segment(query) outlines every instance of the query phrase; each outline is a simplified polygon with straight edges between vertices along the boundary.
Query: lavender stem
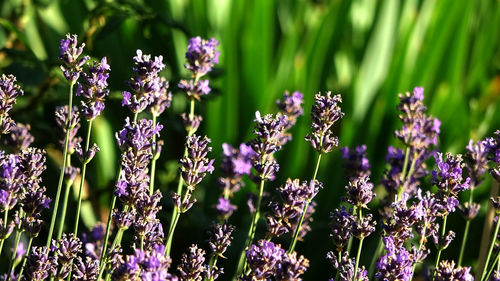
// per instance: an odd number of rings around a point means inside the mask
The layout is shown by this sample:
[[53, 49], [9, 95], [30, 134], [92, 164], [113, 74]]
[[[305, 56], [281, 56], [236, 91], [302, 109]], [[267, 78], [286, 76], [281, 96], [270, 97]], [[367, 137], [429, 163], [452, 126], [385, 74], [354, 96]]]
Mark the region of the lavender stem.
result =
[[[34, 237], [30, 236], [26, 253], [23, 259], [22, 265], [18, 276], [21, 278], [24, 271], [24, 268], [26, 264], [27, 258], [29, 255], [31, 250], [33, 238]], [[10, 276], [9, 274], [7, 281], [11, 280], [10, 279]]]
[[[157, 153], [156, 134], [154, 134], [152, 138], [152, 142], [154, 143], [154, 147], [152, 163], [151, 164], [151, 172], [150, 179], [149, 194], [151, 197], [154, 192], [155, 170], [156, 170], [156, 162], [159, 156]], [[156, 130], [156, 123], [157, 115], [155, 114], [154, 113], [152, 117], [153, 123], [153, 130]]]
[[[7, 208], [4, 213], [3, 223], [4, 223], [3, 227], [5, 230], [7, 226], [8, 214], [8, 210], [9, 212], [8, 208]], [[6, 239], [2, 239], [0, 242], [0, 254], [1, 254], [3, 247], [4, 243]]]
[[[58, 226], [57, 235], [57, 239], [61, 238], [64, 227], [64, 224], [69, 196], [70, 188], [72, 184], [72, 181], [67, 181], [66, 183], [64, 196], [63, 200], [62, 213], [59, 219]], [[72, 165], [71, 164], [71, 159], [70, 155], [67, 156], [68, 166]]]
[[23, 232], [19, 231], [16, 234], [15, 242], [15, 246], [13, 250], [9, 267], [9, 270], [7, 276], [8, 279], [6, 280], [9, 280], [13, 270], [14, 261], [15, 261], [17, 253], [17, 249], [19, 244], [22, 233]]
[[[64, 180], [64, 175], [67, 163], [67, 156], [70, 130], [67, 128], [66, 131], [64, 148], [63, 155], [63, 161], [60, 173], [57, 191], [53, 210], [52, 215], [49, 231], [47, 238], [46, 247], [49, 248], [54, 229], [58, 208], [61, 190], [62, 188], [62, 184]], [[68, 125], [72, 115], [73, 91], [73, 87], [76, 82], [71, 82], [70, 85], [69, 95], [68, 112], [66, 123], [67, 127]]]
[[[441, 255], [442, 251], [442, 249], [439, 249], [437, 255], [434, 270], [433, 276], [432, 280], [434, 280], [435, 276], [437, 271], [435, 270], [438, 268]], [[441, 234], [441, 237], [444, 237], [445, 235], [447, 219], [448, 214], [443, 217], [443, 222]]]
[[[356, 257], [354, 272], [354, 276], [353, 280], [356, 280], [356, 277], [358, 269], [360, 256], [362, 249], [364, 237], [363, 235], [360, 239], [359, 246], [358, 244], [358, 249]], [[362, 208], [359, 208], [359, 220], [362, 221]]]
[[[500, 226], [500, 218], [497, 222], [493, 237], [491, 243], [485, 263], [481, 277], [481, 281], [485, 279], [486, 270], [488, 266], [495, 243], [499, 230]], [[492, 267], [494, 267], [493, 265]]]

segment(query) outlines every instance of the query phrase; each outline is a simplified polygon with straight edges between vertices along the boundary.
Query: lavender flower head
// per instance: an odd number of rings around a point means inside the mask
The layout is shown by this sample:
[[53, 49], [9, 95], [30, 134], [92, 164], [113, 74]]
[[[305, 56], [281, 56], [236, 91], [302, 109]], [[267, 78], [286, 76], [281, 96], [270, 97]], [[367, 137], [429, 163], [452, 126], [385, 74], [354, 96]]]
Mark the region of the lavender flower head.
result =
[[346, 246], [348, 242], [350, 237], [352, 237], [352, 230], [354, 218], [351, 210], [347, 210], [344, 205], [334, 210], [330, 215], [331, 220], [330, 225], [331, 232], [330, 237], [336, 247], [336, 251], [338, 252], [342, 251], [345, 246]]
[[383, 238], [384, 243], [387, 253], [381, 257], [379, 261], [376, 264], [378, 270], [375, 276], [378, 280], [389, 280], [394, 281], [399, 280], [410, 281], [412, 278], [413, 269], [412, 268], [414, 260], [411, 254], [402, 246], [396, 246], [393, 236], [389, 236]]
[[213, 164], [214, 160], [207, 157], [208, 153], [212, 151], [212, 149], [209, 145], [211, 140], [205, 136], [203, 138], [200, 136], [194, 135], [187, 138], [186, 147], [187, 145], [187, 155], [180, 160], [179, 161], [181, 165], [181, 174], [189, 189], [194, 189], [195, 186], [200, 183], [205, 176], [207, 172], [211, 174], [214, 170]]
[[463, 179], [462, 172], [463, 164], [461, 154], [455, 157], [448, 153], [446, 154], [446, 158], [444, 161], [441, 152], [436, 155], [437, 170], [433, 170], [432, 175], [431, 183], [437, 186], [440, 190], [438, 197], [445, 208], [443, 211], [448, 212], [453, 212], [458, 204], [458, 199], [456, 198], [459, 192], [469, 189], [470, 185], [470, 178]]
[[304, 138], [310, 142], [314, 149], [321, 153], [329, 153], [334, 147], [338, 146], [338, 138], [332, 135], [331, 126], [344, 116], [339, 105], [342, 101], [341, 96], [337, 95], [331, 96], [331, 92], [327, 92], [326, 96], [324, 96], [319, 93], [315, 95], [315, 102], [312, 108], [311, 114], [313, 131]]
[[232, 204], [231, 204], [230, 200], [222, 197], [219, 197], [217, 203], [215, 207], [216, 210], [218, 215], [226, 219], [230, 217], [232, 214], [237, 208], [237, 206]]
[[165, 109], [170, 108], [172, 100], [172, 93], [168, 91], [169, 85], [168, 80], [167, 82], [165, 78], [161, 77], [160, 78], [160, 87], [159, 91], [155, 92], [153, 96], [153, 100], [150, 105], [149, 109], [152, 115], [157, 116], [161, 115], [164, 111]]
[[369, 176], [361, 176], [361, 177], [354, 179], [350, 181], [348, 186], [345, 187], [346, 191], [346, 197], [341, 199], [344, 201], [354, 206], [367, 209], [367, 204], [375, 197], [375, 193], [373, 191], [373, 184], [368, 181], [370, 180]]
[[52, 264], [49, 259], [49, 255], [50, 249], [43, 247], [33, 246], [27, 258], [26, 263], [25, 270], [21, 280], [26, 281], [30, 280], [33, 281], [39, 281], [46, 280], [49, 276], [50, 272], [52, 272]]
[[[17, 203], [19, 198], [21, 194], [21, 188], [24, 184], [26, 177], [23, 172], [21, 165], [21, 160], [19, 156], [12, 154], [4, 155], [2, 150], [0, 157], [0, 173], [1, 177], [0, 184], [0, 210], [4, 211], [13, 209]], [[6, 223], [4, 220], [4, 226]]]
[[263, 118], [258, 110], [255, 115], [257, 117], [253, 120], [256, 122], [253, 132], [256, 136], [250, 143], [250, 145], [257, 155], [256, 159], [254, 160], [253, 165], [258, 174], [261, 179], [273, 179], [275, 174], [279, 170], [279, 166], [272, 156], [275, 152], [281, 150], [281, 139], [286, 126], [286, 117], [280, 114], [274, 116], [270, 114], [263, 116]]
[[199, 36], [190, 39], [187, 47], [185, 68], [189, 70], [193, 73], [193, 77], [200, 77], [211, 71], [213, 66], [218, 63], [219, 52], [215, 48], [220, 44], [216, 39], [212, 38], [208, 40], [203, 39]]
[[444, 260], [439, 263], [439, 265], [436, 269], [436, 273], [435, 278], [436, 281], [446, 281], [450, 280], [463, 281], [473, 281], [474, 279], [471, 273], [471, 267], [459, 267], [455, 268], [455, 261], [448, 261]]
[[68, 106], [61, 106], [56, 108], [55, 117], [58, 126], [60, 130], [59, 133], [60, 137], [59, 142], [62, 148], [64, 149], [65, 143], [65, 138], [67, 130], [69, 130], [68, 139], [68, 154], [71, 155], [74, 153], [76, 148], [82, 141], [81, 137], [77, 137], [77, 134], [80, 127], [80, 118], [77, 107], [73, 106], [71, 115], [68, 122]]
[[351, 180], [358, 177], [366, 176], [370, 176], [370, 166], [366, 151], [367, 148], [365, 144], [360, 146], [356, 146], [354, 150], [350, 150], [349, 147], [340, 148], [342, 154], [342, 158], [346, 160], [344, 166], [348, 179]]
[[478, 187], [476, 186], [480, 185], [483, 179], [483, 175], [488, 168], [488, 160], [487, 162], [488, 151], [486, 145], [486, 141], [477, 141], [475, 144], [472, 139], [471, 139], [466, 147], [467, 152], [465, 156], [466, 161], [466, 165], [471, 182], [471, 188]]
[[17, 97], [24, 94], [24, 92], [16, 82], [16, 77], [12, 75], [8, 75], [2, 74], [0, 77], [0, 117], [5, 118], [8, 114], [8, 113], [16, 102]]
[[181, 280], [185, 280], [202, 281], [203, 277], [207, 272], [207, 267], [205, 263], [205, 251], [196, 245], [192, 245], [189, 249], [188, 253], [184, 253], [181, 258], [181, 262], [178, 268], [180, 274]]
[[213, 222], [212, 225], [212, 229], [208, 233], [209, 238], [208, 241], [209, 246], [212, 255], [216, 255], [220, 257], [225, 258], [223, 255], [228, 247], [229, 247], [233, 238], [231, 235], [235, 228], [235, 227], [226, 223], [222, 224], [217, 224]]
[[13, 127], [9, 134], [4, 137], [3, 142], [6, 146], [10, 147], [16, 153], [26, 149], [34, 142], [34, 138], [29, 132], [31, 128], [29, 124], [25, 125], [18, 122], [15, 127]]
[[134, 113], [141, 112], [154, 102], [155, 97], [160, 92], [164, 90], [166, 81], [161, 79], [159, 76], [159, 72], [165, 68], [162, 55], [153, 58], [152, 60], [151, 55], [144, 55], [141, 50], [136, 50], [136, 56], [133, 58], [134, 62], [134, 66], [132, 69], [135, 75], [127, 82], [132, 92], [124, 91], [123, 94], [122, 106], [126, 106]]
[[85, 42], [78, 46], [78, 39], [77, 35], [73, 35], [67, 34], [65, 38], [61, 39], [60, 44], [60, 54], [59, 59], [65, 64], [60, 66], [67, 81], [73, 84], [77, 81], [82, 71], [82, 67], [89, 58], [88, 56], [81, 57], [81, 55], [85, 46]]
[[82, 72], [83, 79], [83, 83], [78, 83], [76, 94], [77, 96], [81, 96], [87, 100], [81, 102], [82, 106], [82, 110], [85, 116], [88, 121], [92, 120], [100, 115], [105, 106], [104, 104], [104, 100], [109, 94], [109, 92], [107, 80], [109, 76], [110, 66], [108, 65], [106, 57], [103, 57], [100, 62], [94, 61], [92, 65], [88, 63], [88, 72]]
[[[339, 273], [339, 280], [344, 281], [369, 281], [367, 272], [364, 266], [359, 267], [356, 275], [356, 279], [354, 279], [354, 274], [355, 262], [354, 258], [350, 258], [348, 252], [344, 252], [340, 260], [339, 259], [336, 254], [331, 251], [327, 253], [327, 258], [333, 266], [333, 267], [337, 269]], [[334, 279], [329, 279], [332, 280]]]
[[[296, 91], [291, 94], [287, 91], [285, 91], [284, 95], [282, 100], [277, 100], [276, 102], [280, 112], [286, 117], [286, 122], [285, 131], [289, 131], [296, 122], [299, 117], [304, 114], [304, 110], [302, 106], [303, 102], [304, 102], [302, 93]], [[292, 134], [284, 131], [281, 141], [281, 145], [285, 144], [292, 139]]]
[[488, 154], [488, 159], [494, 164], [492, 168], [490, 168], [490, 172], [497, 182], [500, 182], [500, 130], [496, 130], [498, 131], [495, 131], [495, 137], [490, 137], [485, 140], [485, 145], [487, 149], [489, 156]]
[[82, 246], [80, 240], [72, 234], [68, 235], [64, 233], [61, 239], [56, 240], [52, 240], [51, 251], [54, 254], [51, 257], [51, 262], [53, 265], [51, 276], [59, 280], [66, 279], [72, 270], [72, 264], [73, 262], [81, 251]]
[[86, 256], [84, 259], [81, 257], [77, 257], [73, 265], [73, 269], [72, 280], [79, 281], [92, 281], [97, 279], [99, 272], [99, 260]]
[[257, 244], [251, 245], [250, 249], [246, 249], [246, 257], [250, 271], [251, 269], [250, 276], [255, 279], [251, 280], [265, 280], [275, 275], [276, 269], [281, 262], [286, 251], [282, 249], [280, 245], [276, 245], [272, 242], [270, 242], [263, 240], [259, 240]]

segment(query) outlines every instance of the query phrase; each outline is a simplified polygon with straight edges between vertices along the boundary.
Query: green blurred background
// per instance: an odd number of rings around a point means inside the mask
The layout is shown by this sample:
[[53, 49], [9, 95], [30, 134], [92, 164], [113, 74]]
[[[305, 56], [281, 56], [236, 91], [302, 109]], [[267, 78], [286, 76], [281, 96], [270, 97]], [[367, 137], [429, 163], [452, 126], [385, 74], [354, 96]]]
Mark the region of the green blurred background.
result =
[[[172, 209], [168, 194], [176, 184], [177, 159], [181, 156], [184, 136], [179, 114], [186, 111], [187, 101], [176, 88], [177, 82], [188, 75], [183, 66], [187, 41], [191, 36], [213, 37], [220, 41], [220, 63], [210, 75], [213, 92], [195, 109], [205, 117], [200, 131], [212, 138], [216, 163], [220, 164], [221, 143], [226, 142], [234, 145], [251, 139], [254, 111], [277, 112], [275, 101], [287, 90], [304, 92], [306, 113], [292, 130], [294, 138], [277, 157], [282, 166], [278, 179], [266, 187], [270, 192], [288, 177], [306, 179], [311, 176], [315, 153], [303, 138], [310, 128], [309, 114], [315, 92], [329, 90], [343, 95], [345, 117], [338, 128], [341, 146], [366, 144], [373, 169], [373, 182], [378, 183], [385, 167], [384, 158], [388, 145], [397, 144], [392, 132], [400, 126], [397, 116], [398, 93], [412, 90], [416, 85], [425, 87], [425, 101], [431, 114], [443, 121], [439, 147], [444, 151], [462, 152], [469, 138], [480, 139], [500, 128], [500, 1], [412, 0], [303, 1], [267, 0], [193, 0], [105, 1], [83, 0], [3, 0], [0, 5], [0, 72], [15, 74], [26, 92], [15, 107], [12, 117], [19, 122], [31, 124], [36, 146], [46, 148], [49, 153], [48, 168], [44, 180], [50, 194], [54, 193], [61, 154], [58, 145], [53, 111], [57, 105], [67, 104], [67, 87], [58, 68], [59, 40], [68, 32], [77, 34], [87, 45], [85, 52], [95, 58], [107, 56], [112, 69], [110, 80], [111, 94], [103, 117], [96, 120], [94, 140], [102, 148], [89, 172], [83, 220], [87, 228], [107, 214], [107, 207], [115, 176], [118, 153], [113, 134], [121, 128], [128, 111], [121, 107], [121, 91], [127, 88], [124, 83], [131, 75], [132, 58], [138, 48], [154, 55], [163, 55], [168, 68], [161, 74], [170, 80], [174, 98], [173, 107], [159, 119], [165, 126], [162, 136], [166, 143], [158, 168], [158, 185], [164, 192], [164, 210], [160, 215], [166, 226]], [[312, 232], [296, 249], [313, 261], [305, 279], [333, 277], [334, 272], [324, 259], [327, 250], [334, 248], [328, 238], [328, 213], [337, 206], [345, 184], [339, 152], [335, 152], [323, 158], [319, 177], [326, 185], [317, 198], [318, 205]], [[198, 204], [181, 219], [174, 241], [174, 266], [179, 260], [179, 256], [192, 242], [205, 246], [206, 232], [214, 215], [212, 208], [220, 191], [216, 183], [217, 171], [197, 191]], [[238, 227], [235, 242], [222, 266], [226, 267], [226, 280], [231, 276], [250, 221], [245, 193], [256, 188], [251, 182], [233, 199], [240, 207], [230, 221]], [[444, 254], [444, 258], [454, 258], [457, 253], [463, 229], [461, 217], [457, 214], [451, 217], [458, 238]], [[480, 217], [472, 223], [471, 241], [479, 241], [485, 211], [483, 207]], [[361, 264], [369, 264], [378, 238], [370, 237]], [[479, 251], [475, 245], [467, 248], [465, 264], [473, 264]], [[478, 189], [478, 201], [487, 202], [490, 180]], [[261, 224], [258, 235], [262, 238], [265, 226]], [[288, 245], [289, 237], [279, 242]], [[43, 238], [35, 244], [43, 244]]]

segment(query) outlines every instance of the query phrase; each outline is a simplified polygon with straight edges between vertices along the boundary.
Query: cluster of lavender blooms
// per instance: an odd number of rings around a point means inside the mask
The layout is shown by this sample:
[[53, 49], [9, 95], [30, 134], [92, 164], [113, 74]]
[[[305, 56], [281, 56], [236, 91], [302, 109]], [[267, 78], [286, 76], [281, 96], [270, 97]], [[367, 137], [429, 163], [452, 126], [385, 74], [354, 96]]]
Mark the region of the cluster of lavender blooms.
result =
[[[178, 85], [191, 103], [190, 113], [182, 115], [187, 134], [184, 153], [179, 161], [179, 185], [172, 197], [174, 205], [167, 234], [159, 214], [163, 209], [162, 192], [154, 187], [155, 164], [164, 143], [159, 139], [163, 126], [156, 119], [170, 106], [172, 99], [168, 81], [159, 74], [165, 67], [162, 56], [153, 57], [138, 50], [133, 60], [133, 77], [127, 83], [131, 90], [123, 92], [123, 105], [132, 112], [115, 138], [122, 153], [107, 224], [100, 222], [78, 238], [78, 219], [86, 167], [99, 149], [97, 145], [89, 146], [92, 121], [102, 114], [109, 91], [107, 81], [111, 69], [105, 57], [87, 64], [90, 58], [83, 55], [84, 44], [78, 45], [77, 35], [67, 35], [61, 42], [62, 71], [70, 87], [70, 103], [56, 109], [60, 149], [64, 151], [61, 178], [67, 182], [57, 236], [52, 236], [61, 187], [60, 181], [54, 202], [52, 219], [46, 246], [39, 246], [37, 239], [44, 224], [42, 213], [52, 204], [42, 183], [42, 174], [46, 167], [45, 151], [31, 146], [34, 141], [29, 125], [16, 124], [8, 113], [23, 92], [12, 75], [2, 75], [0, 82], [0, 119], [2, 143], [7, 151], [0, 150], [0, 255], [6, 240], [14, 240], [7, 273], [1, 276], [1, 280], [204, 280], [216, 280], [226, 273], [220, 262], [225, 260], [236, 228], [229, 223], [232, 213], [238, 208], [229, 201], [245, 184], [245, 177], [258, 184], [258, 194], [249, 202], [252, 220], [233, 280], [300, 280], [309, 267], [309, 260], [293, 248], [310, 230], [316, 204], [313, 200], [325, 184], [316, 179], [322, 157], [340, 144], [332, 128], [344, 115], [340, 107], [341, 95], [317, 94], [311, 109], [312, 131], [305, 138], [319, 154], [311, 180], [288, 179], [278, 187], [266, 206], [262, 206], [265, 184], [275, 180], [280, 167], [276, 155], [292, 137], [291, 129], [303, 113], [304, 96], [299, 92], [285, 92], [282, 100], [277, 101], [278, 114], [261, 115], [258, 110], [255, 115], [254, 139], [237, 147], [224, 143], [219, 182], [222, 192], [215, 205], [218, 217], [208, 232], [206, 247], [192, 243], [181, 256], [176, 267], [170, 254], [174, 231], [181, 214], [191, 209], [196, 200], [193, 195], [207, 175], [215, 170], [210, 154], [210, 138], [197, 133], [202, 117], [194, 113], [194, 103], [211, 92], [208, 80], [202, 80], [218, 62], [217, 40], [194, 37], [188, 43], [185, 67], [191, 74], [191, 80], [181, 80]], [[389, 165], [380, 181], [388, 196], [381, 198], [380, 221], [374, 219], [374, 189], [366, 145], [341, 148], [347, 182], [341, 205], [331, 213], [330, 236], [335, 248], [325, 255], [335, 269], [335, 280], [351, 281], [366, 280], [411, 280], [420, 273], [434, 280], [473, 281], [471, 266], [461, 266], [470, 221], [477, 216], [480, 205], [474, 202], [473, 191], [485, 181], [487, 170], [500, 183], [500, 130], [494, 136], [468, 144], [464, 157], [436, 150], [441, 121], [425, 113], [423, 88], [415, 88], [413, 92], [400, 95], [401, 128], [394, 133], [405, 147], [389, 147], [386, 160]], [[490, 199], [496, 211], [495, 226], [480, 280], [500, 280], [498, 246], [495, 250], [500, 228], [500, 197]], [[441, 260], [441, 255], [458, 235], [447, 224], [448, 216], [459, 208], [466, 221], [459, 260]], [[63, 233], [70, 186], [80, 173], [81, 177], [74, 233]], [[363, 242], [379, 230], [380, 242], [371, 264], [363, 264]], [[83, 118], [89, 123], [85, 146], [79, 132]], [[264, 238], [257, 230], [261, 214], [268, 228]], [[130, 248], [121, 243], [124, 233], [133, 230]], [[75, 94], [82, 99], [80, 107], [72, 105], [72, 88], [77, 85]], [[286, 233], [291, 235], [288, 250], [273, 240], [287, 241]], [[81, 160], [82, 169], [71, 164], [73, 154]], [[434, 191], [423, 190], [428, 176]], [[434, 249], [437, 256], [434, 263], [426, 261]], [[460, 203], [460, 194], [469, 193], [469, 200]], [[435, 163], [433, 170], [427, 166], [433, 158]], [[21, 239], [24, 235], [28, 239], [27, 248]]]

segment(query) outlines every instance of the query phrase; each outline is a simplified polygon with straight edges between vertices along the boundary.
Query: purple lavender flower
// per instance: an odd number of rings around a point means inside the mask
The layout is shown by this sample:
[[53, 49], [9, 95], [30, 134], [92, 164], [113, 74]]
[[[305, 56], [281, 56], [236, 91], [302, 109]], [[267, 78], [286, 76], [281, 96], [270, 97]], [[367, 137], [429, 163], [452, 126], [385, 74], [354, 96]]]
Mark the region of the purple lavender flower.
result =
[[83, 83], [78, 83], [76, 94], [77, 96], [81, 96], [87, 100], [81, 102], [83, 113], [88, 121], [92, 120], [98, 116], [105, 107], [104, 100], [109, 94], [109, 92], [107, 80], [109, 76], [110, 66], [108, 65], [106, 57], [103, 57], [100, 62], [94, 61], [92, 65], [88, 64], [88, 72], [82, 72], [83, 79]]
[[26, 281], [30, 280], [31, 281], [41, 281], [47, 279], [52, 271], [53, 264], [49, 258], [49, 249], [45, 247], [41, 247], [33, 246], [27, 258], [24, 274], [21, 278], [21, 280]]
[[489, 277], [488, 281], [500, 281], [500, 271], [494, 270], [492, 275]]
[[276, 270], [275, 276], [276, 280], [281, 281], [293, 280], [300, 281], [302, 280], [301, 275], [305, 273], [305, 272], [309, 266], [309, 260], [302, 255], [298, 257], [296, 251], [291, 253], [286, 253], [283, 257], [282, 261], [279, 264]]
[[208, 237], [209, 235], [208, 243], [211, 251], [211, 255], [216, 255], [224, 258], [223, 254], [224, 254], [227, 248], [230, 245], [233, 238], [231, 235], [235, 228], [235, 227], [226, 223], [222, 224], [217, 224], [213, 221], [211, 231], [208, 231]]
[[21, 162], [19, 156], [14, 154], [4, 155], [3, 152], [0, 156], [0, 174], [2, 178], [0, 182], [0, 210], [4, 211], [13, 209], [17, 203], [20, 195], [21, 188], [23, 185], [26, 178], [22, 171]]
[[15, 128], [16, 124], [8, 115], [5, 115], [0, 121], [1, 121], [0, 128], [0, 134], [7, 134], [9, 133]]
[[376, 264], [378, 270], [375, 276], [378, 280], [400, 280], [409, 281], [411, 280], [413, 271], [412, 268], [414, 261], [412, 255], [402, 246], [396, 246], [393, 236], [388, 236], [383, 238], [385, 249], [387, 253], [381, 257], [379, 261]]
[[[304, 114], [304, 110], [302, 107], [303, 102], [304, 102], [303, 98], [303, 94], [297, 91], [291, 94], [286, 90], [283, 97], [283, 100], [277, 100], [276, 102], [280, 112], [286, 117], [286, 122], [285, 131], [290, 130], [295, 124], [298, 118], [299, 117]], [[288, 132], [284, 132], [280, 144], [281, 146], [285, 144], [292, 139], [292, 135]]]
[[187, 47], [185, 68], [189, 70], [193, 73], [193, 77], [200, 77], [211, 71], [213, 66], [218, 63], [219, 52], [215, 49], [219, 45], [218, 41], [212, 38], [208, 40], [203, 39], [199, 36], [190, 39]]
[[206, 175], [207, 172], [212, 173], [214, 169], [213, 164], [214, 160], [207, 158], [207, 154], [211, 152], [212, 148], [208, 146], [210, 144], [211, 140], [205, 136], [206, 137], [201, 138], [200, 136], [194, 135], [187, 138], [186, 147], [187, 145], [187, 155], [180, 160], [179, 161], [181, 165], [181, 174], [188, 187], [188, 189], [193, 190], [196, 185], [199, 184]]
[[490, 167], [490, 172], [497, 182], [500, 182], [500, 130], [496, 130], [495, 133], [496, 137], [490, 137], [485, 140], [485, 145], [487, 149], [488, 153], [488, 158], [494, 165], [491, 169]]
[[251, 269], [250, 275], [253, 279], [251, 280], [264, 280], [269, 278], [275, 275], [276, 269], [282, 261], [285, 252], [280, 245], [275, 245], [274, 243], [263, 240], [259, 240], [257, 244], [253, 244], [246, 252], [246, 256], [249, 268]]
[[201, 115], [192, 114], [194, 115], [183, 113], [182, 112], [181, 116], [184, 127], [187, 132], [191, 132], [193, 134], [196, 132], [200, 125], [203, 119]]
[[455, 268], [455, 261], [448, 261], [444, 260], [439, 263], [439, 265], [436, 269], [435, 281], [446, 281], [450, 280], [463, 281], [473, 281], [474, 279], [471, 273], [471, 267], [459, 267]]
[[81, 257], [77, 257], [73, 265], [73, 269], [72, 280], [79, 281], [92, 281], [97, 279], [99, 272], [99, 260], [93, 259], [89, 257], [85, 257], [85, 260]]
[[207, 267], [205, 263], [205, 251], [197, 246], [193, 244], [189, 249], [188, 253], [184, 253], [181, 258], [181, 262], [179, 266], [178, 265], [178, 270], [180, 274], [181, 280], [186, 280], [201, 281], [206, 273]]
[[472, 202], [470, 205], [469, 202], [465, 202], [463, 205], [459, 206], [459, 209], [465, 219], [469, 221], [474, 219], [477, 215], [478, 212], [480, 208], [480, 205], [476, 203]]
[[[1, 217], [0, 219], [0, 241], [5, 240], [9, 238], [13, 231], [15, 226], [15, 222], [14, 221], [10, 221], [7, 225]], [[0, 191], [0, 193], [1, 195], [3, 191]], [[2, 200], [0, 196], [0, 201]]]
[[466, 148], [467, 149], [466, 160], [466, 165], [468, 172], [469, 176], [471, 179], [471, 188], [476, 187], [482, 183], [483, 177], [484, 172], [488, 169], [487, 162], [487, 158], [488, 152], [485, 141], [479, 141], [475, 143], [471, 140], [470, 140]]
[[[158, 205], [162, 197], [161, 192], [157, 190], [152, 196], [145, 194], [141, 199], [136, 202], [135, 207], [137, 211], [137, 217], [134, 222], [134, 226], [136, 233], [136, 242], [140, 243], [141, 239], [146, 244], [146, 248], [154, 245], [156, 241], [149, 241], [149, 238], [154, 238], [148, 234], [158, 231], [158, 226], [160, 223], [156, 217], [157, 213], [161, 210], [161, 206]], [[161, 228], [161, 232], [156, 234], [163, 236], [163, 232]], [[160, 245], [162, 237], [157, 237], [160, 238]]]
[[165, 68], [162, 55], [153, 58], [152, 60], [151, 55], [144, 55], [141, 50], [136, 50], [136, 56], [133, 58], [134, 62], [134, 66], [132, 69], [135, 74], [128, 83], [132, 93], [124, 90], [123, 95], [122, 107], [126, 105], [133, 113], [141, 112], [154, 102], [155, 97], [160, 92], [164, 90], [166, 81], [159, 77], [159, 72]]
[[332, 252], [327, 252], [327, 258], [333, 266], [333, 267], [337, 269], [339, 273], [339, 280], [344, 281], [368, 281], [367, 272], [363, 266], [358, 268], [356, 276], [356, 279], [354, 279], [354, 274], [355, 262], [354, 258], [350, 258], [348, 252], [344, 252], [340, 260], [337, 255]]
[[178, 87], [181, 91], [185, 92], [189, 100], [190, 99], [195, 99], [199, 101], [201, 96], [207, 95], [209, 94], [211, 90], [209, 86], [209, 80], [198, 80], [195, 85], [193, 80], [181, 80], [178, 85]]
[[51, 251], [54, 255], [50, 258], [53, 265], [51, 276], [59, 280], [66, 279], [72, 270], [72, 264], [73, 262], [81, 251], [82, 246], [80, 240], [72, 234], [67, 235], [63, 232], [62, 238], [58, 240], [52, 240]]
[[105, 236], [106, 226], [104, 223], [100, 222], [92, 227], [89, 234], [85, 233], [82, 234], [82, 242], [84, 251], [84, 255], [93, 259], [94, 260], [98, 260], [102, 251], [103, 244]]
[[80, 57], [86, 44], [82, 43], [79, 47], [78, 44], [78, 39], [77, 35], [73, 35], [67, 34], [65, 38], [61, 39], [60, 44], [60, 54], [59, 59], [65, 64], [60, 66], [67, 81], [73, 84], [77, 81], [82, 71], [82, 67], [89, 58], [88, 56]]
[[315, 95], [315, 103], [312, 107], [311, 115], [312, 121], [312, 127], [313, 131], [304, 138], [310, 142], [314, 149], [321, 153], [329, 153], [334, 147], [338, 146], [338, 138], [332, 135], [331, 126], [344, 116], [339, 105], [342, 101], [341, 96], [337, 95], [331, 96], [331, 92], [327, 92], [326, 96], [324, 96], [319, 93]]
[[34, 142], [34, 138], [29, 132], [31, 128], [29, 124], [25, 125], [18, 122], [15, 127], [4, 137], [3, 142], [5, 145], [9, 147], [16, 153], [26, 149]]
[[227, 219], [227, 218], [231, 216], [233, 212], [238, 208], [236, 207], [238, 206], [231, 204], [230, 200], [222, 197], [221, 196], [218, 200], [218, 202], [215, 207], [216, 210], [219, 216], [220, 215], [222, 217]]
[[450, 230], [447, 234], [443, 236], [439, 233], [436, 230], [433, 235], [433, 241], [435, 245], [438, 250], [443, 250], [447, 248], [456, 236], [454, 232]]
[[68, 106], [61, 106], [56, 108], [55, 117], [58, 126], [60, 130], [59, 133], [60, 137], [59, 142], [62, 148], [64, 149], [65, 143], [65, 138], [67, 130], [69, 130], [68, 139], [68, 154], [71, 155], [75, 152], [75, 148], [82, 142], [82, 138], [77, 136], [78, 131], [80, 127], [80, 117], [78, 111], [78, 109], [75, 105], [72, 109], [72, 113], [68, 122]]
[[17, 97], [24, 94], [23, 90], [16, 83], [16, 77], [12, 75], [8, 75], [2, 74], [0, 77], [0, 117], [6, 116], [16, 102]]
[[417, 197], [418, 202], [416, 209], [420, 212], [419, 219], [414, 226], [417, 233], [420, 235], [423, 242], [423, 247], [425, 250], [425, 246], [428, 237], [434, 236], [438, 231], [439, 227], [436, 222], [436, 218], [440, 215], [441, 210], [444, 208], [441, 204], [440, 200], [433, 194], [428, 191], [423, 195], [422, 194], [420, 188]]
[[344, 201], [353, 205], [354, 206], [367, 209], [367, 204], [375, 197], [375, 193], [373, 193], [373, 184], [369, 182], [369, 176], [361, 176], [361, 177], [353, 179], [349, 181], [349, 185], [345, 187], [346, 191], [346, 197], [341, 199]]
[[347, 210], [344, 206], [340, 206], [342, 207], [336, 209], [330, 213], [331, 222], [330, 223], [330, 228], [331, 230], [330, 237], [336, 247], [336, 251], [338, 252], [342, 251], [347, 244], [349, 239], [352, 235], [352, 230], [354, 218], [351, 210]]
[[422, 204], [415, 203], [408, 207], [407, 200], [408, 198], [403, 195], [403, 199], [393, 202], [391, 205], [391, 213], [383, 218], [383, 222], [382, 227], [384, 231], [384, 236], [389, 237], [393, 237], [391, 243], [395, 244], [397, 248], [403, 247], [407, 240], [413, 237], [413, 226], [422, 221], [424, 214], [425, 216]]
[[257, 155], [256, 159], [254, 160], [253, 165], [258, 174], [259, 178], [264, 179], [273, 179], [275, 174], [279, 170], [279, 166], [272, 156], [277, 151], [281, 149], [281, 140], [286, 124], [286, 118], [280, 114], [273, 116], [270, 114], [261, 117], [260, 112], [257, 111], [255, 115], [257, 117], [253, 120], [256, 122], [253, 133], [257, 136], [250, 143], [250, 145]]
[[172, 100], [172, 93], [168, 92], [169, 84], [164, 77], [160, 77], [160, 87], [159, 91], [155, 92], [153, 96], [153, 100], [150, 105], [149, 109], [152, 115], [157, 116], [161, 115], [164, 111], [166, 108], [170, 108]]
[[370, 165], [366, 155], [366, 150], [367, 148], [365, 144], [360, 146], [356, 146], [355, 150], [350, 150], [349, 147], [340, 148], [342, 154], [342, 158], [346, 160], [344, 166], [347, 176], [349, 180], [360, 177], [365, 176], [370, 176]]

